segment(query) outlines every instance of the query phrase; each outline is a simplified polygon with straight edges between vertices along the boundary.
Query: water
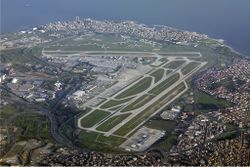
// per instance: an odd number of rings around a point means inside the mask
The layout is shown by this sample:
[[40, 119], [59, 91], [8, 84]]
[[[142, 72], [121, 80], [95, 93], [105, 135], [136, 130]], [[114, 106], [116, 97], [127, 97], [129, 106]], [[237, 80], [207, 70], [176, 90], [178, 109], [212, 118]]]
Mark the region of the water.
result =
[[159, 24], [166, 25], [178, 28], [207, 34], [211, 37], [224, 39], [228, 44], [238, 51], [244, 54], [250, 55], [250, 32], [250, 0], [1, 0], [1, 32], [12, 32], [17, 31], [23, 28], [44, 24], [60, 20], [71, 20], [78, 16], [81, 18], [91, 18], [99, 20], [132, 20], [150, 25], [155, 24]]

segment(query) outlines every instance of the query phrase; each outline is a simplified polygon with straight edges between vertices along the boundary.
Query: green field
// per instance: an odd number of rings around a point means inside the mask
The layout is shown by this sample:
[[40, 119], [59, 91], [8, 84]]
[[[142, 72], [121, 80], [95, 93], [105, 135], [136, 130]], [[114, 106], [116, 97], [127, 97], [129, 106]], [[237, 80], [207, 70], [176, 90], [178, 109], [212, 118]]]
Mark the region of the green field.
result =
[[16, 48], [18, 49], [2, 50], [0, 53], [0, 59], [1, 63], [10, 63], [10, 62], [14, 64], [16, 63], [18, 64], [25, 65], [23, 64], [28, 63], [35, 64], [39, 62], [33, 61], [32, 62], [31, 56], [33, 56], [33, 52], [40, 52], [36, 49], [30, 50], [22, 48]]
[[116, 98], [120, 99], [123, 98], [130, 96], [135, 95], [144, 91], [148, 88], [150, 87], [152, 80], [152, 78], [150, 77], [146, 77], [142, 79], [141, 80], [131, 87], [127, 89], [121, 93], [116, 96]]
[[183, 68], [182, 67], [181, 71], [183, 74], [184, 75], [188, 74], [190, 72], [197, 67], [200, 63], [196, 62], [192, 62], [188, 64]]
[[163, 75], [164, 75], [164, 71], [166, 70], [163, 69], [159, 69], [150, 74], [152, 76], [155, 78], [155, 83], [162, 79]]
[[114, 100], [112, 99], [106, 102], [102, 105], [101, 106], [100, 108], [104, 109], [114, 107], [116, 106], [124, 103], [127, 102], [133, 98], [126, 98], [128, 99], [118, 100]]
[[140, 97], [132, 103], [127, 106], [123, 109], [122, 108], [121, 112], [126, 112], [130, 111], [134, 109], [136, 109], [143, 106], [144, 105], [148, 102], [152, 100], [154, 97], [154, 96], [146, 94]]
[[107, 34], [103, 35], [99, 34], [100, 35], [90, 36], [81, 36], [73, 37], [62, 40], [58, 42], [54, 42], [53, 45], [48, 46], [45, 50], [53, 50], [78, 51], [105, 51], [104, 45], [108, 51], [154, 51], [152, 50], [159, 47], [156, 46], [152, 46], [151, 44], [147, 44], [143, 42], [137, 41], [136, 41], [138, 45], [133, 45], [133, 40], [125, 42], [120, 42], [123, 41], [121, 37], [116, 35], [111, 34], [107, 35]]
[[172, 61], [165, 65], [164, 67], [166, 68], [175, 69], [179, 67], [180, 66], [186, 62], [182, 60], [175, 60], [177, 61]]
[[61, 57], [66, 56], [71, 56], [73, 54], [77, 54], [80, 52], [74, 51], [57, 51], [51, 50], [53, 51], [46, 51], [48, 52], [45, 51], [42, 53], [54, 55], [59, 55], [59, 54], [63, 56]]
[[74, 139], [74, 143], [78, 146], [83, 148], [87, 148], [91, 150], [93, 150], [105, 152], [122, 152], [122, 151], [119, 147], [119, 145], [123, 143], [123, 142], [127, 139], [114, 136], [109, 136], [107, 137], [102, 135], [102, 134], [95, 132], [89, 132], [82, 130], [81, 130], [80, 134]]
[[176, 144], [178, 136], [174, 133], [170, 134], [162, 141], [155, 145], [157, 146], [154, 147], [162, 149], [165, 151], [169, 151], [174, 144]]
[[19, 48], [3, 50], [0, 51], [0, 62], [3, 63], [11, 63], [11, 65], [16, 71], [21, 72], [27, 72], [33, 69], [30, 68], [32, 67], [29, 67], [26, 65], [27, 63], [33, 65], [40, 65], [45, 66], [43, 65], [49, 66], [48, 63], [45, 62], [37, 58], [36, 56], [40, 56], [41, 54], [41, 49], [37, 47], [33, 47], [35, 48]]
[[159, 94], [169, 87], [177, 81], [178, 81], [178, 80], [180, 77], [179, 73], [177, 73], [175, 74], [163, 81], [158, 85], [154, 87], [154, 88], [149, 91], [149, 93], [151, 93], [157, 95]]
[[[198, 57], [199, 57], [199, 54], [189, 54], [177, 53], [179, 54], [168, 53], [166, 52], [170, 52], [166, 50], [165, 54], [164, 52], [160, 53], [157, 53], [163, 56], [178, 56], [177, 59], [183, 57], [195, 57], [193, 56]], [[176, 52], [178, 52], [178, 49], [177, 48], [181, 49], [180, 48], [180, 47], [184, 49], [181, 50], [185, 51], [183, 50], [188, 51], [192, 51], [190, 50], [186, 50], [187, 48], [185, 49], [183, 48], [187, 46], [177, 46], [178, 47], [173, 50], [171, 51]], [[173, 48], [176, 47], [176, 46], [174, 46], [172, 45]]]
[[[57, 46], [48, 46], [50, 47], [46, 48], [46, 51], [59, 51], [57, 50], [64, 51], [75, 51], [73, 52], [78, 51], [103, 51], [104, 53], [105, 49], [98, 45], [92, 44], [82, 44], [80, 45], [73, 45]], [[65, 56], [64, 54], [63, 56]]]
[[167, 58], [162, 58], [158, 60], [161, 62], [163, 63], [161, 65], [169, 61], [168, 60]]
[[172, 71], [173, 70], [166, 70], [166, 76], [170, 74]]
[[93, 151], [93, 150], [97, 151], [106, 152], [117, 152], [121, 153], [123, 150], [119, 148], [119, 145], [125, 141], [126, 140], [125, 138], [117, 137], [112, 135], [107, 137], [97, 132], [89, 131], [82, 130], [76, 129], [76, 125], [74, 120], [72, 120], [60, 127], [60, 131], [63, 136], [72, 141], [75, 145], [79, 147], [88, 149]]
[[[105, 48], [102, 48], [102, 45], [90, 44], [80, 44], [78, 45], [73, 45], [55, 46], [50, 46], [46, 48], [45, 52], [48, 51], [101, 51], [105, 52]], [[144, 51], [149, 52], [153, 51], [153, 47], [149, 45], [145, 45], [141, 47], [137, 47], [135, 46], [131, 48], [131, 46], [126, 45], [110, 44], [106, 44], [107, 51], [139, 51], [137, 52]]]
[[3, 122], [10, 118], [10, 117], [18, 112], [18, 108], [17, 110], [16, 106], [9, 104], [7, 105], [6, 105], [0, 108], [0, 117], [1, 115], [0, 119], [0, 123], [3, 124]]
[[50, 122], [48, 118], [37, 113], [26, 113], [24, 114], [19, 116], [15, 118], [14, 123], [16, 127], [22, 128], [22, 132], [20, 136], [20, 137], [22, 140], [24, 139], [41, 138], [47, 141], [53, 141], [52, 137], [50, 133]]
[[176, 122], [171, 120], [156, 119], [152, 119], [148, 121], [145, 125], [146, 127], [154, 129], [163, 130], [173, 130], [175, 128], [176, 124]]
[[116, 106], [108, 109], [110, 111], [116, 111], [122, 107], [124, 105], [118, 105], [120, 106]]
[[15, 145], [11, 147], [11, 148], [3, 158], [3, 159], [8, 158], [10, 158], [17, 155], [18, 154], [22, 154], [22, 153], [25, 149], [25, 145], [23, 145], [15, 144]]
[[113, 128], [114, 127], [118, 124], [120, 123], [130, 115], [132, 114], [130, 113], [126, 114], [125, 114], [114, 116], [110, 118], [99, 126], [100, 127], [95, 128], [98, 130], [106, 132]]
[[232, 107], [234, 104], [230, 102], [223, 99], [218, 99], [205, 93], [200, 91], [196, 91], [194, 95], [195, 95], [194, 98], [196, 106], [197, 104], [197, 109], [202, 111], [202, 110], [206, 111], [210, 111], [216, 109], [230, 107]]
[[181, 83], [165, 95], [161, 97], [158, 101], [155, 102], [137, 115], [120, 128], [116, 131], [113, 133], [117, 135], [123, 136], [130, 132], [135, 128], [141, 123], [152, 115], [154, 112], [160, 108], [177, 95], [185, 89], [185, 87], [184, 83]]
[[86, 128], [89, 128], [93, 126], [100, 121], [109, 115], [111, 113], [104, 111], [100, 110], [96, 110], [94, 111], [85, 117], [81, 120], [81, 125]]

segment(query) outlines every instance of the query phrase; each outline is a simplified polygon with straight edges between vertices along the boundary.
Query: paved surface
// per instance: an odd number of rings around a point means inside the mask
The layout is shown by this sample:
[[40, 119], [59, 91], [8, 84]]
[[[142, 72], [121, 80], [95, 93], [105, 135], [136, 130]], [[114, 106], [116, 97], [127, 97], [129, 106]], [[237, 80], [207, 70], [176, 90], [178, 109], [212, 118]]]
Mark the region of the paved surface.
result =
[[[147, 119], [142, 122], [135, 128], [134, 129], [136, 129], [146, 122], [146, 121], [159, 112], [166, 106], [168, 105], [177, 98], [179, 97], [188, 90], [188, 87], [185, 81], [188, 78], [196, 72], [207, 63], [188, 59], [193, 56], [187, 57], [181, 56], [174, 56], [177, 54], [195, 54], [199, 56], [194, 56], [195, 57], [199, 57], [203, 56], [200, 53], [196, 52], [182, 52], [178, 53], [167, 53], [172, 56], [161, 56], [157, 54], [151, 54], [162, 58], [167, 58], [168, 60], [167, 62], [156, 68], [148, 74], [147, 74], [142, 78], [133, 83], [126, 88], [126, 89], [119, 92], [110, 97], [107, 101], [111, 99], [116, 99], [115, 97], [120, 93], [127, 90], [128, 89], [133, 86], [138, 82], [145, 77], [151, 77], [152, 81], [150, 87], [148, 88], [144, 91], [135, 95], [131, 96], [130, 97], [134, 97], [133, 99], [127, 102], [122, 104], [124, 106], [115, 111], [110, 111], [108, 107], [105, 111], [110, 112], [110, 116], [107, 117], [102, 120], [91, 128], [86, 128], [82, 127], [81, 122], [81, 120], [89, 114], [91, 114], [91, 112], [82, 116], [83, 117], [79, 118], [77, 123], [79, 128], [84, 129], [89, 131], [93, 131], [101, 133], [107, 136], [113, 135], [113, 133], [133, 118], [162, 97], [163, 96], [174, 89], [177, 86], [181, 83], [185, 83], [185, 88], [182, 92], [178, 93], [175, 97], [170, 100], [156, 111]], [[125, 113], [131, 113], [131, 115], [125, 119], [120, 123], [107, 132], [104, 132], [96, 130], [97, 127], [110, 118], [110, 117], [125, 114], [120, 112], [121, 110], [138, 99], [139, 98], [144, 95], [150, 90], [161, 83], [163, 81], [167, 79], [177, 73], [181, 74], [179, 80], [159, 94], [155, 96], [152, 100], [143, 106], [134, 110], [132, 110]], [[154, 83], [154, 77], [150, 76], [150, 74], [169, 63], [176, 60], [176, 58], [180, 58], [185, 61], [185, 63], [167, 75], [166, 76], [166, 71], [167, 69], [165, 67], [165, 73], [161, 80], [156, 83]], [[191, 62], [199, 62], [200, 64], [195, 68], [187, 74], [185, 75], [182, 74], [181, 69]], [[93, 108], [92, 112], [96, 109], [100, 109], [100, 106], [104, 103], [102, 103], [95, 107], [91, 107]], [[134, 131], [134, 130], [131, 131], [131, 132], [124, 136], [122, 137], [127, 137], [130, 133]], [[145, 53], [143, 52], [128, 52], [130, 53]], [[117, 52], [111, 52], [114, 53], [119, 53]], [[110, 107], [111, 108], [115, 106]], [[96, 53], [98, 52], [93, 52]], [[123, 99], [118, 99], [121, 100]]]
[[[124, 54], [123, 56], [143, 57], [158, 57], [160, 54], [169, 55], [172, 57], [186, 57], [184, 56], [174, 56], [177, 55], [196, 55], [198, 56], [187, 56], [190, 58], [195, 58], [200, 57], [202, 56], [200, 52], [148, 52], [124, 51], [87, 51], [76, 51], [72, 50], [72, 51], [63, 50], [44, 50], [43, 48], [42, 53], [45, 56], [56, 56], [60, 57], [59, 53], [69, 53], [69, 55], [72, 55], [72, 52], [74, 52], [73, 56], [74, 55], [84, 56], [88, 56], [88, 54], [92, 54], [99, 53], [97, 54], [103, 53], [104, 55], [107, 54], [118, 54], [118, 56], [122, 56], [119, 54], [123, 53]], [[54, 52], [57, 55], [53, 55]], [[166, 58], [166, 56], [162, 56], [165, 58]], [[111, 55], [114, 56], [116, 55]]]
[[128, 151], [144, 151], [147, 149], [154, 143], [162, 137], [164, 136], [165, 132], [163, 131], [158, 130], [145, 127], [141, 127], [136, 133], [123, 143], [119, 146], [122, 148], [123, 148]]

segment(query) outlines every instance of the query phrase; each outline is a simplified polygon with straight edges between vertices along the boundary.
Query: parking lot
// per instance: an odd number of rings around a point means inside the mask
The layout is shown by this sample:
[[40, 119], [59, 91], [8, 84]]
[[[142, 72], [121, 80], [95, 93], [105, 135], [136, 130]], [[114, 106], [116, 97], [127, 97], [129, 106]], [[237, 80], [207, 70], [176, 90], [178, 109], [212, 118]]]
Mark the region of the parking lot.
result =
[[138, 131], [122, 144], [121, 143], [120, 147], [125, 149], [127, 151], [136, 151], [134, 152], [144, 151], [150, 147], [154, 142], [158, 140], [162, 137], [164, 136], [165, 132], [163, 131], [158, 130], [145, 127], [144, 125], [143, 127], [138, 130]]

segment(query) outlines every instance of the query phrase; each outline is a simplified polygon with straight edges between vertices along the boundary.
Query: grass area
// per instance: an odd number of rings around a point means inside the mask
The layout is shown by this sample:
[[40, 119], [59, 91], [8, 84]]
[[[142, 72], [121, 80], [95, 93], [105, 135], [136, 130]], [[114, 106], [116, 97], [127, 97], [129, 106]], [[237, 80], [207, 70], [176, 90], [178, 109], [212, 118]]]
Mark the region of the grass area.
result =
[[116, 111], [122, 107], [124, 105], [118, 105], [120, 106], [116, 106], [108, 109], [111, 111]]
[[13, 115], [19, 111], [17, 110], [16, 106], [9, 104], [8, 105], [2, 106], [0, 109], [0, 118], [1, 124], [6, 120], [8, 119]]
[[17, 155], [22, 153], [24, 151], [25, 147], [25, 145], [15, 144], [15, 145], [11, 147], [11, 149], [6, 153], [8, 154], [5, 154], [4, 158], [10, 158]]
[[[160, 55], [165, 56], [179, 56], [176, 58], [187, 57], [195, 57], [193, 56], [198, 57], [199, 57], [199, 54], [192, 54], [178, 53], [179, 54], [167, 53], [167, 52], [176, 52], [180, 51], [180, 47], [181, 48], [185, 48], [185, 46], [180, 46], [174, 50], [170, 51], [169, 50], [165, 50], [163, 48], [162, 52], [162, 53], [159, 53]], [[172, 45], [172, 48], [174, 46], [175, 47], [177, 46]], [[190, 50], [185, 50], [188, 51], [192, 51]], [[166, 53], [163, 52], [164, 50], [166, 52]], [[182, 50], [184, 51], [184, 49], [181, 49]], [[168, 45], [167, 47], [169, 47]]]
[[97, 130], [103, 131], [106, 132], [113, 128], [114, 127], [118, 124], [120, 123], [130, 115], [132, 114], [130, 113], [126, 114], [125, 114], [114, 116], [110, 118], [99, 126], [98, 128], [97, 126]]
[[134, 129], [141, 123], [145, 120], [149, 118], [153, 113], [159, 109], [168, 102], [172, 99], [182, 91], [186, 88], [185, 87], [184, 83], [181, 83], [173, 89], [168, 93], [163, 96], [157, 101], [155, 102], [137, 115], [120, 128], [116, 131], [113, 133], [117, 135], [123, 136], [130, 132]]
[[79, 52], [75, 51], [77, 52], [71, 51], [65, 51], [67, 52], [63, 51], [47, 51], [49, 52], [44, 51], [43, 53], [53, 55], [60, 55], [69, 56], [73, 54], [78, 54]]
[[162, 58], [160, 59], [159, 60], [159, 61], [167, 63], [166, 62], [169, 60], [166, 58]]
[[73, 120], [71, 120], [59, 127], [59, 131], [61, 135], [67, 138], [72, 141], [74, 141], [75, 137], [74, 132], [78, 130], [76, 128], [75, 124], [76, 126], [76, 121], [72, 119]]
[[85, 117], [81, 120], [81, 125], [86, 128], [89, 128], [93, 126], [100, 121], [109, 115], [111, 113], [104, 111], [100, 110], [96, 110], [94, 111]]
[[119, 148], [119, 145], [123, 143], [126, 139], [114, 136], [109, 136], [107, 137], [102, 135], [102, 134], [95, 132], [90, 132], [84, 131], [82, 130], [79, 135], [78, 135], [74, 141], [75, 144], [80, 147], [87, 148], [91, 150], [99, 151], [104, 152], [120, 152], [124, 151]]
[[178, 81], [178, 80], [180, 76], [177, 72], [176, 74], [175, 74], [163, 81], [158, 85], [154, 87], [154, 88], [149, 91], [149, 93], [151, 93], [157, 95], [159, 94], [172, 85], [177, 81]]
[[239, 129], [239, 126], [229, 123], [224, 124], [226, 125], [226, 130], [229, 131], [235, 131]]
[[102, 105], [101, 106], [100, 108], [104, 109], [114, 107], [121, 104], [125, 103], [132, 99], [133, 98], [126, 98], [128, 99], [118, 100], [112, 100], [114, 99], [109, 100]]
[[121, 112], [127, 112], [141, 107], [154, 98], [154, 96], [146, 94], [140, 97], [132, 103], [127, 106], [123, 109], [122, 108]]
[[159, 69], [149, 75], [153, 76], [155, 79], [155, 83], [162, 79], [163, 75], [164, 75], [164, 71], [166, 70], [163, 69]]
[[168, 59], [166, 58], [161, 58], [159, 61], [163, 63], [161, 65], [164, 63], [168, 62]]
[[[104, 53], [105, 49], [101, 47], [103, 46], [101, 45], [90, 45], [86, 44], [84, 45], [80, 45], [62, 46], [54, 46], [47, 49], [51, 50], [55, 50], [72, 51], [103, 51]], [[106, 44], [104, 45], [108, 48], [107, 51], [125, 51], [143, 52], [143, 51], [147, 52], [151, 52], [153, 49], [153, 47], [149, 45], [144, 45], [140, 47], [139, 47], [136, 46], [132, 47], [126, 44], [118, 45], [120, 44]]]
[[[213, 90], [222, 86], [226, 88], [227, 90], [231, 92], [235, 92], [237, 90], [236, 87], [235, 83], [234, 82], [232, 77], [230, 76], [229, 76], [225, 78], [224, 79], [219, 81], [219, 82], [212, 83], [209, 87], [210, 90]], [[236, 83], [237, 81], [239, 85], [240, 84], [244, 83], [244, 80], [243, 82], [239, 80], [236, 80]]]
[[125, 141], [127, 139], [119, 137], [115, 136], [112, 135], [107, 137], [108, 136], [100, 135], [99, 136], [96, 140], [96, 141], [110, 146], [111, 147], [117, 147]]
[[175, 133], [173, 133], [169, 135], [164, 139], [162, 140], [164, 141], [160, 141], [160, 142], [156, 144], [156, 147], [164, 150], [165, 151], [169, 151], [174, 144], [176, 144], [177, 140], [177, 136], [178, 137]]
[[193, 105], [191, 104], [185, 104], [181, 107], [183, 107], [183, 111], [193, 111]]
[[70, 140], [76, 145], [80, 147], [88, 149], [93, 151], [110, 152], [116, 152], [120, 153], [124, 150], [120, 150], [119, 145], [123, 143], [126, 139], [114, 136], [111, 136], [113, 135], [107, 137], [102, 135], [102, 134], [95, 132], [88, 131], [82, 130], [78, 130], [80, 129], [76, 128], [76, 122], [73, 120], [71, 120], [67, 122], [67, 123], [60, 127], [59, 131], [60, 131], [62, 135]]
[[56, 46], [50, 46], [47, 48], [45, 49], [48, 51], [59, 51], [57, 50], [66, 51], [104, 51], [104, 47], [103, 49], [101, 46], [93, 44], [81, 44], [79, 45], [72, 45]]
[[170, 74], [172, 71], [173, 70], [166, 70], [166, 75]]
[[165, 65], [164, 67], [166, 68], [175, 69], [179, 67], [180, 66], [186, 62], [183, 60], [175, 60], [177, 61], [172, 61]]
[[121, 99], [119, 98], [124, 98], [130, 96], [135, 95], [144, 91], [151, 85], [152, 79], [151, 77], [146, 77], [142, 79], [141, 80], [131, 87], [127, 89], [121, 93], [116, 96], [116, 98]]
[[103, 44], [107, 49], [109, 51], [154, 51], [152, 50], [156, 48], [156, 46], [151, 46], [153, 45], [142, 43], [144, 42], [137, 41], [138, 45], [133, 45], [133, 41], [121, 42], [122, 41], [123, 41], [121, 37], [116, 35], [111, 34], [107, 35], [107, 34], [103, 35], [99, 35], [95, 34], [94, 36], [84, 36], [68, 38], [59, 42], [55, 42], [52, 46], [47, 47], [46, 50], [59, 50], [76, 51], [74, 50], [81, 51], [104, 51]]
[[192, 62], [188, 64], [183, 68], [182, 67], [181, 71], [183, 74], [184, 75], [188, 74], [190, 72], [197, 67], [200, 63], [194, 62]]
[[151, 119], [153, 120], [149, 120], [145, 125], [146, 127], [154, 129], [163, 130], [169, 130], [174, 129], [175, 125], [176, 127], [176, 122], [171, 120], [155, 119]]
[[235, 138], [240, 135], [240, 131], [238, 130], [239, 131], [225, 132], [221, 134], [216, 137], [216, 140], [220, 141], [221, 140], [229, 140]]
[[48, 118], [39, 114], [35, 113], [26, 113], [28, 114], [24, 114], [17, 117], [16, 118], [14, 121], [15, 126], [16, 126], [23, 129], [22, 130], [21, 139], [22, 139], [41, 138], [47, 141], [53, 141], [53, 139], [50, 133], [50, 122]]
[[0, 59], [2, 63], [9, 63], [9, 62], [21, 64], [23, 63], [27, 63], [31, 61], [30, 60], [29, 58], [25, 56], [24, 51], [24, 49], [12, 49], [8, 50], [2, 50], [0, 53]]
[[32, 48], [18, 48], [6, 50], [2, 50], [0, 53], [0, 61], [3, 63], [12, 63], [12, 65], [15, 64], [23, 65], [27, 63], [34, 65], [40, 64], [43, 65], [47, 65], [49, 64], [37, 58], [41, 55], [42, 48], [38, 47], [34, 47]]
[[199, 91], [195, 91], [194, 97], [195, 103], [199, 111], [200, 110], [211, 110], [233, 106], [233, 103], [227, 101], [223, 99], [218, 99], [203, 92]]

